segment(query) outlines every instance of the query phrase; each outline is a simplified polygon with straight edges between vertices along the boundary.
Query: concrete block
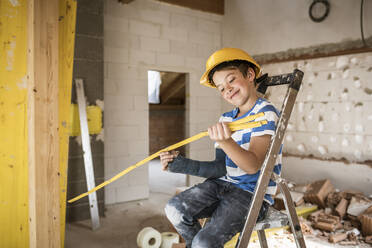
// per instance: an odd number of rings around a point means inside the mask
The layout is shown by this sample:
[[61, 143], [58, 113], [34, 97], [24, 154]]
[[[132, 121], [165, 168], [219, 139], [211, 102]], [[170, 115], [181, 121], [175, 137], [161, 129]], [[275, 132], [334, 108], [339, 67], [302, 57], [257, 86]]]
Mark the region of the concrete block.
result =
[[117, 202], [124, 202], [142, 199], [145, 199], [149, 197], [149, 186], [147, 185], [139, 185], [137, 186], [133, 186], [123, 187], [117, 188]]
[[138, 77], [138, 71], [136, 67], [135, 66], [131, 66], [127, 64], [111, 63], [106, 63], [108, 68], [107, 77], [107, 78], [112, 79], [122, 80], [127, 79], [137, 79]]
[[137, 138], [140, 139], [146, 139], [148, 138], [149, 126], [148, 119], [147, 122], [137, 125], [137, 126], [139, 129], [139, 134]]
[[[118, 94], [121, 96], [131, 96], [135, 95], [140, 96], [147, 95], [148, 91], [148, 83], [147, 79], [135, 78], [131, 79], [128, 79], [118, 80], [118, 86], [119, 90]], [[136, 73], [140, 74], [140, 72], [136, 71]]]
[[304, 106], [304, 110], [303, 115], [301, 115], [297, 116], [301, 119], [296, 119], [301, 123], [297, 123], [298, 129], [298, 130], [308, 132], [314, 131], [317, 132], [318, 130], [319, 117], [319, 113], [317, 109], [318, 104], [314, 103], [305, 103]]
[[156, 63], [160, 65], [177, 66], [184, 66], [185, 62], [185, 58], [183, 56], [171, 54], [163, 53], [158, 53], [156, 57]]
[[146, 9], [139, 9], [139, 19], [143, 21], [159, 24], [166, 26], [169, 26], [170, 22], [170, 15], [172, 15], [168, 12], [160, 10]]
[[119, 126], [115, 127], [105, 128], [105, 136], [107, 140], [112, 141], [129, 141], [134, 140], [138, 137], [139, 133], [139, 129], [138, 126], [135, 125], [131, 126], [125, 125], [127, 126]]
[[187, 30], [173, 27], [169, 27], [163, 26], [161, 28], [161, 38], [166, 39], [174, 40], [183, 41], [187, 40]]
[[[96, 99], [103, 99], [103, 92], [99, 90], [99, 85], [103, 85], [104, 71], [103, 73], [104, 66], [103, 61], [74, 60], [74, 65], [73, 78], [83, 78], [85, 94], [90, 105], [91, 104], [95, 104]], [[77, 98], [75, 92], [75, 86], [72, 87], [73, 93], [72, 98], [74, 102]]]
[[114, 116], [111, 112], [113, 111], [108, 111], [108, 113], [110, 113], [111, 121], [112, 119], [111, 124], [114, 125], [138, 125], [148, 118], [148, 111], [124, 111], [118, 110], [114, 112]]
[[148, 142], [149, 144], [148, 140], [134, 140], [130, 141], [130, 146], [128, 147], [128, 151], [130, 155], [143, 155], [145, 159], [145, 156], [147, 156], [148, 152], [148, 146], [149, 148]]
[[103, 15], [100, 15], [88, 13], [80, 13], [77, 15], [76, 24], [76, 34], [79, 34], [92, 36], [99, 37], [103, 37]]
[[363, 156], [363, 159], [367, 160], [371, 160], [372, 158], [372, 135], [367, 135], [366, 137], [365, 135], [365, 140], [362, 152]]
[[197, 96], [196, 99], [197, 102], [196, 107], [195, 109], [200, 110], [212, 110], [215, 112], [216, 112], [220, 110], [221, 101], [224, 101], [220, 98], [222, 97], [216, 97], [212, 96], [202, 97]]
[[140, 49], [140, 40], [138, 35], [134, 35], [129, 33], [130, 32], [113, 31], [109, 30], [104, 30], [105, 34], [104, 43], [106, 47], [112, 47], [128, 49]]
[[130, 64], [139, 65], [137, 64], [146, 65], [151, 65], [155, 64], [155, 52], [146, 51], [136, 50], [130, 50], [129, 53], [129, 62]]
[[199, 44], [204, 44], [209, 45], [211, 44], [216, 45], [220, 40], [219, 36], [212, 33], [208, 33], [200, 31], [198, 31], [195, 29], [191, 30], [190, 30], [188, 34], [188, 41]]
[[218, 122], [216, 121], [218, 121], [221, 114], [217, 109], [217, 111], [213, 111], [202, 110], [198, 111], [190, 113], [190, 121], [194, 123], [206, 122], [211, 124], [209, 125], [211, 125]]
[[109, 188], [105, 187], [104, 192], [105, 190], [105, 196], [104, 201], [105, 199], [105, 204], [113, 204], [117, 202], [116, 197], [116, 188]]
[[209, 44], [197, 44], [197, 53], [198, 57], [199, 57], [203, 58], [205, 62], [203, 63], [205, 64], [209, 56], [219, 49], [220, 47], [215, 45]]
[[128, 96], [124, 97], [120, 96], [108, 96], [105, 100], [105, 109], [110, 111], [111, 110], [126, 110], [130, 111], [134, 110], [134, 97], [132, 96]]
[[116, 158], [111, 158], [105, 157], [104, 160], [104, 168], [105, 180], [109, 179], [111, 174], [112, 175], [115, 174], [117, 172], [116, 163]]
[[198, 31], [199, 30], [203, 32], [207, 32], [220, 34], [221, 32], [221, 23], [216, 21], [210, 21], [212, 20], [198, 18], [197, 23], [198, 27]]
[[[86, 181], [85, 168], [84, 163], [84, 159], [81, 157], [77, 157], [73, 158], [69, 158], [69, 164], [72, 166], [69, 166], [68, 171], [68, 182]], [[93, 164], [94, 174], [95, 178], [98, 178], [103, 177], [104, 173], [103, 164], [103, 157], [102, 155], [98, 155], [92, 154]]]
[[105, 157], [109, 158], [113, 158], [118, 157], [128, 156], [129, 154], [128, 149], [129, 151], [129, 146], [128, 141], [106, 141], [105, 144]]
[[[81, 181], [76, 181], [68, 183], [67, 194], [67, 199], [70, 199], [77, 196], [78, 195], [87, 191], [87, 184], [85, 180], [79, 180]], [[75, 207], [79, 205], [84, 205], [89, 203], [89, 199], [88, 197], [84, 197], [78, 201], [70, 204], [67, 204], [72, 207]], [[104, 191], [99, 190], [98, 192], [97, 190], [97, 197], [98, 201], [99, 201], [103, 200], [104, 196]], [[95, 178], [95, 182], [97, 186], [98, 185], [103, 182], [103, 178]]]
[[79, 0], [77, 7], [77, 14], [78, 12], [80, 16], [81, 13], [89, 13], [98, 15], [102, 15], [103, 13], [104, 1], [99, 1], [83, 0]]
[[141, 49], [149, 51], [160, 52], [168, 53], [170, 50], [170, 43], [168, 39], [162, 39], [147, 37], [140, 37], [141, 47]]
[[103, 61], [103, 39], [101, 38], [96, 38], [89, 36], [90, 37], [79, 35], [77, 34], [75, 38], [75, 48], [74, 59], [86, 59], [96, 61]]
[[201, 58], [190, 57], [186, 57], [185, 59], [185, 63], [186, 67], [194, 69], [198, 71], [202, 69], [204, 66], [205, 60]]
[[129, 23], [129, 29], [130, 33], [142, 36], [155, 37], [159, 37], [160, 35], [160, 25], [147, 22], [140, 21], [134, 20], [130, 20]]
[[106, 62], [119, 63], [128, 63], [129, 61], [129, 53], [128, 49], [119, 48], [111, 47], [105, 47], [104, 50], [104, 59]]
[[[149, 182], [149, 171], [148, 164], [144, 164], [146, 165], [143, 165], [130, 172], [130, 174], [128, 180], [129, 186], [143, 185], [147, 185]], [[140, 161], [139, 159], [137, 162]], [[160, 168], [159, 169], [160, 171]]]
[[[170, 53], [180, 55], [187, 57], [189, 56], [191, 57], [195, 57], [199, 56], [198, 51], [198, 44], [194, 43], [187, 42], [187, 38], [184, 38], [186, 39], [181, 41], [177, 40], [170, 40]], [[204, 68], [204, 63], [206, 62], [203, 62], [203, 66]]]
[[198, 22], [197, 18], [194, 17], [186, 14], [176, 13], [171, 13], [170, 20], [170, 27], [175, 28], [190, 30], [197, 30], [198, 26]]
[[134, 109], [137, 110], [147, 110], [149, 109], [148, 96], [135, 96], [134, 99]]
[[319, 140], [318, 144], [326, 149], [327, 153], [322, 156], [322, 157], [326, 158], [330, 158], [341, 159], [343, 154], [342, 154], [341, 150], [342, 146], [342, 135], [338, 134], [323, 134], [318, 136]]
[[105, 98], [109, 96], [110, 95], [117, 95], [119, 90], [118, 83], [118, 81], [114, 79], [105, 79], [104, 82], [104, 90]]
[[104, 18], [104, 30], [109, 31], [107, 30], [114, 31], [118, 31], [128, 33], [129, 31], [129, 21], [127, 18], [117, 17], [109, 15], [105, 15]]

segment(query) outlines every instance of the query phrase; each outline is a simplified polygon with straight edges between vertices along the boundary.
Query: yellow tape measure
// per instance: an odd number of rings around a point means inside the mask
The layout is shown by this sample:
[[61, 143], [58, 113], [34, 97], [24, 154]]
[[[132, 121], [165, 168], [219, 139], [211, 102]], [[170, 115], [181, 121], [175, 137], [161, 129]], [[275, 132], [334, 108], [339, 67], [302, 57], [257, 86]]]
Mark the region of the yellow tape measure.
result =
[[[110, 179], [104, 182], [92, 189], [87, 192], [68, 200], [68, 204], [74, 202], [90, 194], [115, 181], [124, 175], [128, 173], [134, 169], [146, 163], [159, 156], [161, 152], [173, 150], [180, 147], [197, 140], [208, 135], [208, 131], [200, 132], [200, 133], [182, 141], [167, 147], [155, 153], [133, 165], [125, 169]], [[265, 116], [263, 112], [254, 115], [248, 116], [233, 122], [228, 123], [228, 126], [232, 132], [244, 129], [259, 127], [263, 125], [267, 124], [267, 120], [252, 122], [251, 121], [259, 117]]]

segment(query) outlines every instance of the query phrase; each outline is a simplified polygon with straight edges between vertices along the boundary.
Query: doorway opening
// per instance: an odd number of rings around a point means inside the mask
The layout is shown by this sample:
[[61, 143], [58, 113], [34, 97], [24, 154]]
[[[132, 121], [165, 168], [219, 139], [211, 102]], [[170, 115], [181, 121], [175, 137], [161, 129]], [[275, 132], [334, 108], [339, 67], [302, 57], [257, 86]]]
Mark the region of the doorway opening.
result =
[[[186, 73], [158, 71], [148, 71], [148, 85], [149, 119], [149, 153], [152, 154], [168, 146], [185, 139], [186, 127], [186, 106], [185, 102], [186, 96]], [[182, 187], [186, 186], [186, 175], [162, 171], [161, 167], [160, 159], [155, 159], [149, 162], [149, 181], [150, 191], [164, 193], [173, 195], [176, 191], [177, 187]], [[185, 156], [186, 151], [184, 146], [177, 149], [180, 153], [180, 155]]]

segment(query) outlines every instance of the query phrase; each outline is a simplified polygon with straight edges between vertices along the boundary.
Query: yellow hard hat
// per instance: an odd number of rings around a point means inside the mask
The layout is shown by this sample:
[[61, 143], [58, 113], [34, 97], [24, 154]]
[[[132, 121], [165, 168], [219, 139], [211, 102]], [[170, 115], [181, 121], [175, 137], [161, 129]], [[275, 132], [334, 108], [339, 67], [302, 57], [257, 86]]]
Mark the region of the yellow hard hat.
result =
[[200, 84], [204, 85], [209, 87], [216, 88], [213, 83], [211, 83], [208, 76], [211, 70], [218, 65], [224, 62], [236, 60], [242, 60], [247, 61], [253, 64], [254, 66], [253, 70], [254, 69], [256, 76], [256, 78], [260, 76], [261, 71], [261, 67], [260, 66], [249, 54], [242, 50], [237, 48], [223, 48], [213, 53], [208, 59], [206, 63], [206, 69], [200, 80]]

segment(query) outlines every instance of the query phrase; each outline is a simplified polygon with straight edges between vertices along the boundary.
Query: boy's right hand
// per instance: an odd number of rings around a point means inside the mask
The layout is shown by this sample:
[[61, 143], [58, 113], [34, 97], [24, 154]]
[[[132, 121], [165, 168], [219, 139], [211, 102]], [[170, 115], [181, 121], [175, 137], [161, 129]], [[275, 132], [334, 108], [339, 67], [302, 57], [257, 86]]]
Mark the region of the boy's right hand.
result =
[[160, 157], [162, 168], [163, 171], [167, 170], [168, 166], [168, 164], [174, 160], [174, 158], [175, 158], [179, 155], [179, 151], [175, 151], [173, 150], [169, 152], [164, 152], [160, 153]]

